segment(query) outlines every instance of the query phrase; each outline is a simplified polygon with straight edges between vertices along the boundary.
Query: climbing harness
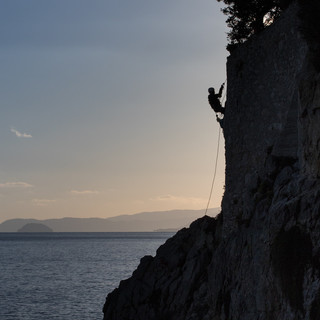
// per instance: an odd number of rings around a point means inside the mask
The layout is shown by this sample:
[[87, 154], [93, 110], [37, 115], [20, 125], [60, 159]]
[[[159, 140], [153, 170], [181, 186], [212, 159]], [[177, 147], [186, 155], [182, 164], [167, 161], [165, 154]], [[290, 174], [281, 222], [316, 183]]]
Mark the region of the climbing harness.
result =
[[[219, 127], [218, 138], [217, 149], [215, 162], [214, 171], [211, 187], [211, 188], [208, 201], [205, 212], [205, 215], [207, 215], [207, 212], [211, 201], [213, 190], [214, 185], [216, 177], [218, 161], [219, 157], [220, 142], [221, 132], [221, 123]], [[222, 103], [226, 102], [225, 101], [226, 95], [226, 89], [223, 96], [223, 97], [221, 100]], [[227, 82], [225, 81], [223, 84], [224, 84]], [[224, 119], [218, 118], [222, 120]], [[217, 121], [219, 122], [218, 119]]]

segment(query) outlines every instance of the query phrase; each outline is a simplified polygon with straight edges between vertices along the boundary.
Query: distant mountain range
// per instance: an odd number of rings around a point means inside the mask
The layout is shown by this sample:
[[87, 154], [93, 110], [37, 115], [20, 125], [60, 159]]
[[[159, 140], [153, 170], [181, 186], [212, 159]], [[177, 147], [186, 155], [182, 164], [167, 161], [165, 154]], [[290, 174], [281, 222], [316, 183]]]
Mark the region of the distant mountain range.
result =
[[[0, 224], [0, 232], [16, 232], [27, 224], [34, 223], [40, 223], [50, 228], [55, 232], [140, 232], [165, 231], [165, 230], [172, 231], [178, 230], [184, 227], [189, 226], [191, 222], [203, 216], [205, 211], [206, 210], [171, 210], [173, 211], [146, 212], [130, 215], [122, 215], [109, 218], [67, 218], [42, 220], [32, 219], [13, 219], [7, 220]], [[220, 212], [220, 208], [208, 209], [207, 215], [211, 216], [215, 216]]]

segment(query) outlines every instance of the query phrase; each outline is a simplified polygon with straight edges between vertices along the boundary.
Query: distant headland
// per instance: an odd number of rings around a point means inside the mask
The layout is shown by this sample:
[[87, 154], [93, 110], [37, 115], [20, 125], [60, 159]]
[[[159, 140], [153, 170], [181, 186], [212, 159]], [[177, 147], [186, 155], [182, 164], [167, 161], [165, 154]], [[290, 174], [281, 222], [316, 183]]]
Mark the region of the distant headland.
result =
[[26, 223], [22, 228], [18, 229], [18, 232], [53, 232], [53, 230], [47, 226], [43, 224], [39, 223]]
[[[30, 227], [43, 225], [55, 232], [142, 232], [167, 231], [174, 232], [184, 227], [189, 226], [191, 222], [203, 216], [205, 211], [204, 209], [202, 210], [177, 210], [153, 212], [146, 212], [129, 215], [122, 215], [109, 218], [68, 218], [39, 220], [35, 219], [11, 219], [0, 223], [0, 232], [49, 232], [47, 231], [38, 231], [38, 227], [35, 231], [28, 231]], [[220, 208], [213, 208], [208, 210], [207, 215], [214, 217], [220, 212]], [[24, 229], [28, 226], [28, 230]]]

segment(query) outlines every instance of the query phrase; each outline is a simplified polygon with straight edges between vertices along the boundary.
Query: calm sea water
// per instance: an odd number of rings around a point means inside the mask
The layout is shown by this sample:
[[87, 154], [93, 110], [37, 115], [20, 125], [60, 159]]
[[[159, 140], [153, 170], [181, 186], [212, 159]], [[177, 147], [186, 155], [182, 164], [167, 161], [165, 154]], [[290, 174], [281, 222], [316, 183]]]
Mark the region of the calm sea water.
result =
[[118, 286], [120, 280], [130, 277], [143, 255], [154, 255], [158, 247], [166, 241], [174, 233], [29, 233], [0, 233], [0, 320], [50, 320], [54, 319], [65, 320], [99, 320], [103, 318], [102, 309], [106, 295]]

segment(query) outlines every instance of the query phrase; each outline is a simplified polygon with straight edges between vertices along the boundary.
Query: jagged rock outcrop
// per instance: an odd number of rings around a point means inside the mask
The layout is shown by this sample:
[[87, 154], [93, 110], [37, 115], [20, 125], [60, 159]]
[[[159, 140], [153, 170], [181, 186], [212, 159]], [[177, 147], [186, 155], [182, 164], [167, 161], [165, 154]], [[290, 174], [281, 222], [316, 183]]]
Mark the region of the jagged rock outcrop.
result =
[[187, 229], [183, 229], [159, 248], [155, 257], [144, 257], [131, 278], [121, 282], [118, 288], [108, 295], [104, 308], [104, 320], [276, 320], [320, 320], [320, 107], [320, 71], [317, 53], [319, 48], [320, 37], [307, 37], [308, 21], [316, 21], [309, 14], [320, 14], [315, 1], [313, 10], [294, 3], [286, 10], [281, 18], [259, 35], [254, 37], [236, 49], [228, 59], [228, 92], [224, 126], [226, 161], [226, 189], [222, 204], [222, 212], [216, 219], [204, 217], [196, 221]]

